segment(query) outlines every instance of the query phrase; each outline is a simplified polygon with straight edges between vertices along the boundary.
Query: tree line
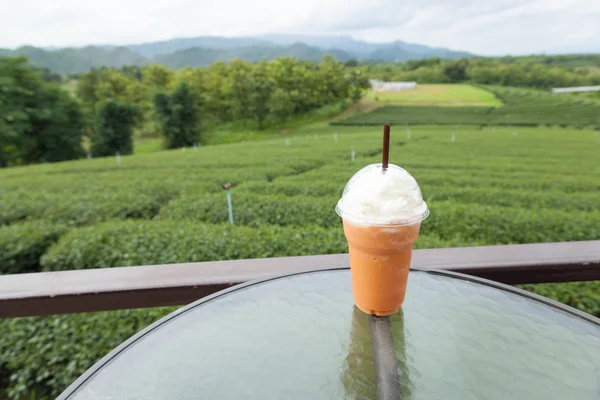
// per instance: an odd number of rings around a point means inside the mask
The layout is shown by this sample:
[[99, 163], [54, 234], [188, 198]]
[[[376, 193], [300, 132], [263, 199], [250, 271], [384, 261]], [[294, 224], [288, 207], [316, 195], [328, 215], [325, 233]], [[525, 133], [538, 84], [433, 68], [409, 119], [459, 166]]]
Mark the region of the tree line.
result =
[[[359, 66], [363, 73], [375, 79], [386, 81], [415, 81], [419, 83], [450, 83], [471, 82], [479, 84], [486, 84], [546, 89], [557, 87], [600, 85], [600, 73], [594, 72], [589, 68], [589, 64], [585, 67], [565, 68], [557, 65], [571, 63], [575, 65], [594, 62], [594, 58], [581, 60], [574, 55], [572, 59], [568, 56], [554, 57], [535, 57], [476, 58], [452, 60], [442, 60], [438, 58], [433, 58], [396, 63], [383, 64], [379, 63], [366, 63]], [[597, 65], [600, 66], [600, 58]]]
[[235, 121], [261, 129], [280, 125], [289, 120], [329, 104], [359, 100], [369, 85], [368, 78], [355, 68], [349, 68], [327, 56], [319, 63], [286, 58], [252, 63], [236, 60], [227, 63], [219, 62], [204, 68], [186, 68], [175, 71], [160, 65], [134, 66], [117, 69], [104, 68], [69, 77], [77, 82], [71, 94], [46, 72], [32, 67], [25, 58], [0, 58], [0, 166], [83, 158], [82, 137], [91, 141], [90, 151], [93, 156], [101, 156], [133, 153], [133, 131], [163, 135], [166, 148], [190, 146], [202, 139], [202, 135], [207, 126]]

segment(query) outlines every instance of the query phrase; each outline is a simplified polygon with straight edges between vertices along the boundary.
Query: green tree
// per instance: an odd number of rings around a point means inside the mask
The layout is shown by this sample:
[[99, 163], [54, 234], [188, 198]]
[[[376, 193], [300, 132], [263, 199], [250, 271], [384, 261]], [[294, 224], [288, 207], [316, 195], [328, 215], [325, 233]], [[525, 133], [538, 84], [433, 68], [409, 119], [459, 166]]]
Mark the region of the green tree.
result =
[[423, 67], [431, 67], [442, 64], [441, 63], [441, 59], [438, 57], [433, 57], [424, 59], [416, 60], [410, 60], [402, 64], [402, 67], [407, 70], [414, 70]]
[[350, 87], [345, 76], [346, 72], [343, 65], [335, 60], [332, 56], [327, 56], [318, 64], [318, 74], [323, 83], [321, 86], [322, 90], [318, 100], [324, 104], [328, 104], [348, 98]]
[[175, 84], [177, 85], [183, 82], [187, 82], [198, 95], [206, 91], [205, 86], [206, 74], [205, 70], [201, 68], [196, 68], [186, 67], [176, 71]]
[[83, 154], [80, 137], [84, 123], [79, 104], [56, 84], [44, 82], [38, 71], [29, 65], [25, 58], [0, 58], [0, 123], [0, 166], [7, 166], [11, 164], [59, 161], [80, 158]]
[[98, 101], [97, 87], [101, 79], [101, 71], [94, 70], [84, 74], [79, 74], [78, 80], [75, 92], [80, 101], [88, 107], [93, 108]]
[[27, 67], [27, 62], [25, 58], [0, 58], [0, 91], [2, 95], [0, 99], [0, 168], [21, 161], [20, 144], [24, 134], [30, 127], [29, 118], [26, 107], [35, 105], [35, 95], [41, 85], [39, 78], [32, 69]]
[[165, 145], [168, 149], [191, 146], [199, 140], [200, 132], [200, 113], [198, 105], [198, 98], [191, 88], [187, 83], [182, 82], [173, 90], [171, 94], [159, 93], [155, 95], [154, 100], [156, 114], [159, 119], [162, 133], [165, 138]]
[[230, 62], [228, 66], [228, 78], [226, 81], [224, 89], [230, 104], [233, 119], [244, 120], [251, 118], [251, 82], [249, 78], [251, 68], [250, 64], [239, 59], [237, 59]]
[[139, 103], [142, 99], [145, 93], [141, 90], [141, 86], [137, 81], [122, 74], [115, 70], [108, 69], [101, 71], [100, 78], [96, 87], [96, 97], [99, 101], [103, 101], [111, 99], [126, 102]]
[[267, 60], [263, 60], [255, 65], [249, 75], [249, 93], [250, 97], [249, 102], [249, 113], [256, 119], [259, 129], [264, 129], [264, 122], [269, 114], [269, 104], [274, 88], [273, 82], [269, 75], [268, 64]]
[[139, 115], [139, 108], [134, 104], [125, 103], [115, 100], [108, 100], [101, 104], [98, 110], [98, 127], [96, 132], [92, 138], [92, 153], [96, 156], [105, 156], [114, 155], [117, 151], [122, 155], [133, 153], [133, 143], [132, 138], [133, 132], [133, 128]]
[[81, 135], [85, 122], [83, 115], [79, 106], [66, 92], [57, 87], [51, 87], [39, 94], [38, 102], [44, 106], [34, 109], [28, 110], [30, 126], [28, 130], [24, 132], [21, 148], [24, 163], [52, 162], [75, 159], [83, 157], [84, 153], [81, 143]]
[[371, 87], [370, 82], [367, 76], [357, 69], [353, 69], [346, 73], [347, 80], [347, 84], [349, 88], [350, 99], [356, 104], [362, 97], [365, 91]]
[[133, 65], [126, 65], [128, 66], [123, 66], [118, 69], [118, 71], [127, 77], [134, 79], [139, 82], [143, 81], [142, 80], [142, 71], [141, 67]]
[[215, 119], [220, 122], [230, 121], [232, 119], [231, 112], [231, 104], [230, 99], [225, 90], [226, 84], [229, 74], [229, 69], [226, 63], [222, 62], [217, 62], [210, 65], [205, 71], [204, 87], [206, 91], [206, 108], [205, 106], [206, 113], [211, 115]]
[[450, 82], [460, 82], [464, 81], [468, 79], [467, 70], [469, 63], [468, 59], [462, 59], [454, 61], [447, 61], [443, 66], [443, 72], [448, 78]]
[[147, 89], [137, 79], [113, 69], [105, 69], [92, 71], [81, 75], [77, 85], [76, 92], [78, 98], [87, 106], [93, 110], [98, 104], [107, 100], [117, 100], [123, 102], [140, 104], [147, 96]]
[[64, 80], [61, 74], [53, 72], [50, 69], [43, 67], [39, 68], [38, 69], [42, 79], [46, 82], [51, 82], [60, 83]]
[[284, 89], [280, 88], [276, 88], [273, 93], [269, 100], [268, 104], [270, 113], [274, 116], [277, 121], [281, 123], [285, 122], [292, 114], [294, 110], [294, 104], [288, 93]]
[[164, 90], [169, 88], [175, 77], [175, 72], [162, 65], [157, 64], [153, 64], [142, 68], [141, 72], [142, 76], [142, 81], [144, 85], [150, 88], [156, 88]]

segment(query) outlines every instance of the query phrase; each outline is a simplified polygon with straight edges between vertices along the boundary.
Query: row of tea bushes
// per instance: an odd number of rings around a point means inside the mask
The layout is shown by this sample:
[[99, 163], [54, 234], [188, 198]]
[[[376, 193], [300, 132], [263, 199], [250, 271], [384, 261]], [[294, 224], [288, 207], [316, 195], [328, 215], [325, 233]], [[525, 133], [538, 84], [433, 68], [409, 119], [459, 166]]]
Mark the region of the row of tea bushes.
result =
[[11, 274], [33, 272], [37, 272], [41, 269], [39, 263], [42, 256], [50, 246], [56, 242], [60, 236], [67, 232], [68, 228], [61, 224], [56, 224], [46, 221], [31, 221], [7, 226], [0, 226], [0, 274]]

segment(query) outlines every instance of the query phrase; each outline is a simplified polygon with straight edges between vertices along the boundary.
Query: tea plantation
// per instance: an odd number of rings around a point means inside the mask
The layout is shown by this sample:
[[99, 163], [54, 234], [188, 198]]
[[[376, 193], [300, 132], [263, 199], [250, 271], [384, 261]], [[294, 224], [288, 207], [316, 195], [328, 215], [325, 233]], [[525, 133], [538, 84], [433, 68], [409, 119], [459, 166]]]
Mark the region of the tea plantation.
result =
[[[338, 253], [346, 251], [346, 242], [334, 207], [347, 180], [361, 167], [380, 160], [381, 127], [332, 127], [318, 123], [289, 136], [250, 142], [122, 157], [120, 166], [113, 157], [0, 170], [0, 273], [12, 273], [228, 259]], [[460, 126], [410, 126], [410, 134], [403, 124], [392, 128], [391, 161], [406, 168], [419, 182], [432, 214], [424, 223], [416, 247], [423, 248], [600, 239], [600, 162], [600, 137], [594, 131], [570, 128], [522, 127], [478, 128], [464, 123]], [[0, 380], [14, 399], [34, 392], [55, 395], [98, 359], [135, 332], [171, 310], [162, 308], [16, 319], [0, 321]], [[600, 316], [600, 283], [582, 283], [527, 286], [527, 288]], [[231, 182], [235, 227], [228, 224], [225, 196], [220, 185]], [[351, 148], [355, 148], [357, 158], [351, 161]]]
[[600, 129], [600, 101], [565, 95], [554, 94], [538, 90], [488, 86], [478, 86], [493, 94], [505, 104], [500, 107], [471, 106], [467, 107], [405, 106], [386, 105], [367, 113], [360, 114], [332, 123], [334, 125], [380, 125], [385, 123], [418, 125], [423, 124], [464, 125], [495, 126], [555, 126]]

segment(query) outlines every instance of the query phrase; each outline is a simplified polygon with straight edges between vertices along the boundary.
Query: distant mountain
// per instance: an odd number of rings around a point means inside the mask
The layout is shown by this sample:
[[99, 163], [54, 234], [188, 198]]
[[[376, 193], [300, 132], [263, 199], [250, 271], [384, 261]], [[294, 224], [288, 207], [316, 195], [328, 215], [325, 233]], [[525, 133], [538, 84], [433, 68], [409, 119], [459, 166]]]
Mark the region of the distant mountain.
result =
[[[401, 46], [391, 46], [376, 50], [368, 54], [366, 58], [373, 60], [377, 60], [386, 62], [403, 61], [411, 59], [411, 55], [412, 53], [408, 51]], [[423, 58], [422, 56], [417, 58]]]
[[408, 44], [401, 42], [396, 42], [390, 46], [381, 48], [370, 53], [365, 58], [370, 60], [390, 62], [398, 61], [399, 62], [417, 59], [436, 57], [447, 59], [468, 58], [473, 57], [473, 54], [467, 52], [455, 51], [443, 48], [435, 48], [419, 45]]
[[208, 65], [218, 61], [225, 61], [238, 58], [249, 61], [259, 61], [262, 59], [272, 60], [278, 57], [292, 57], [315, 61], [321, 60], [325, 55], [330, 54], [334, 56], [337, 60], [344, 62], [352, 59], [352, 56], [340, 50], [334, 49], [330, 51], [323, 50], [300, 43], [296, 43], [289, 46], [256, 46], [225, 49], [216, 49], [196, 47], [183, 50], [168, 54], [158, 56], [154, 58], [155, 62], [166, 65], [172, 68], [181, 68], [187, 66], [195, 67]]
[[139, 44], [127, 45], [126, 47], [146, 57], [153, 57], [166, 54], [197, 47], [208, 49], [231, 49], [245, 47], [261, 46], [264, 47], [272, 45], [270, 42], [256, 38], [232, 38], [205, 36], [204, 37], [188, 38], [180, 38], [163, 41], [154, 42]]
[[95, 46], [89, 46], [81, 48], [67, 48], [51, 51], [29, 46], [25, 46], [12, 50], [5, 50], [0, 51], [0, 55], [5, 56], [27, 56], [32, 64], [47, 68], [54, 72], [65, 74], [86, 71], [104, 66], [109, 67], [120, 67], [124, 65], [142, 65], [148, 62], [148, 59], [133, 51], [125, 47], [116, 47], [110, 48]]
[[81, 48], [40, 48], [24, 46], [14, 50], [0, 49], [0, 56], [26, 55], [32, 63], [63, 74], [86, 71], [104, 66], [117, 68], [126, 65], [141, 65], [154, 62], [164, 64], [173, 68], [181, 68], [187, 66], [204, 66], [217, 61], [224, 61], [239, 58], [249, 61], [257, 61], [264, 58], [269, 60], [286, 56], [316, 61], [321, 60], [325, 54], [331, 54], [338, 60], [343, 62], [354, 59], [394, 62], [432, 57], [451, 58], [472, 57], [470, 53], [397, 41], [388, 43], [373, 43], [357, 40], [348, 36], [270, 35], [232, 38], [207, 36], [192, 38], [180, 38], [162, 41], [122, 46], [89, 46]]
[[275, 44], [282, 45], [288, 45], [293, 43], [300, 42], [323, 49], [330, 48], [335, 48], [350, 54], [358, 59], [369, 59], [379, 61], [401, 61], [431, 57], [452, 58], [472, 57], [473, 54], [462, 51], [457, 51], [444, 48], [432, 47], [400, 41], [396, 41], [385, 43], [374, 43], [354, 39], [348, 36], [324, 36], [302, 35], [278, 34], [269, 34], [267, 35], [257, 36], [256, 39], [268, 41]]
[[353, 39], [352, 37], [346, 36], [335, 36], [331, 35], [327, 36], [300, 35], [286, 34], [269, 34], [267, 35], [257, 36], [256, 39], [264, 40], [279, 45], [287, 45], [299, 42], [312, 46], [323, 48], [336, 48], [350, 53], [358, 58], [362, 58], [372, 52], [388, 46], [392, 43], [372, 43]]

